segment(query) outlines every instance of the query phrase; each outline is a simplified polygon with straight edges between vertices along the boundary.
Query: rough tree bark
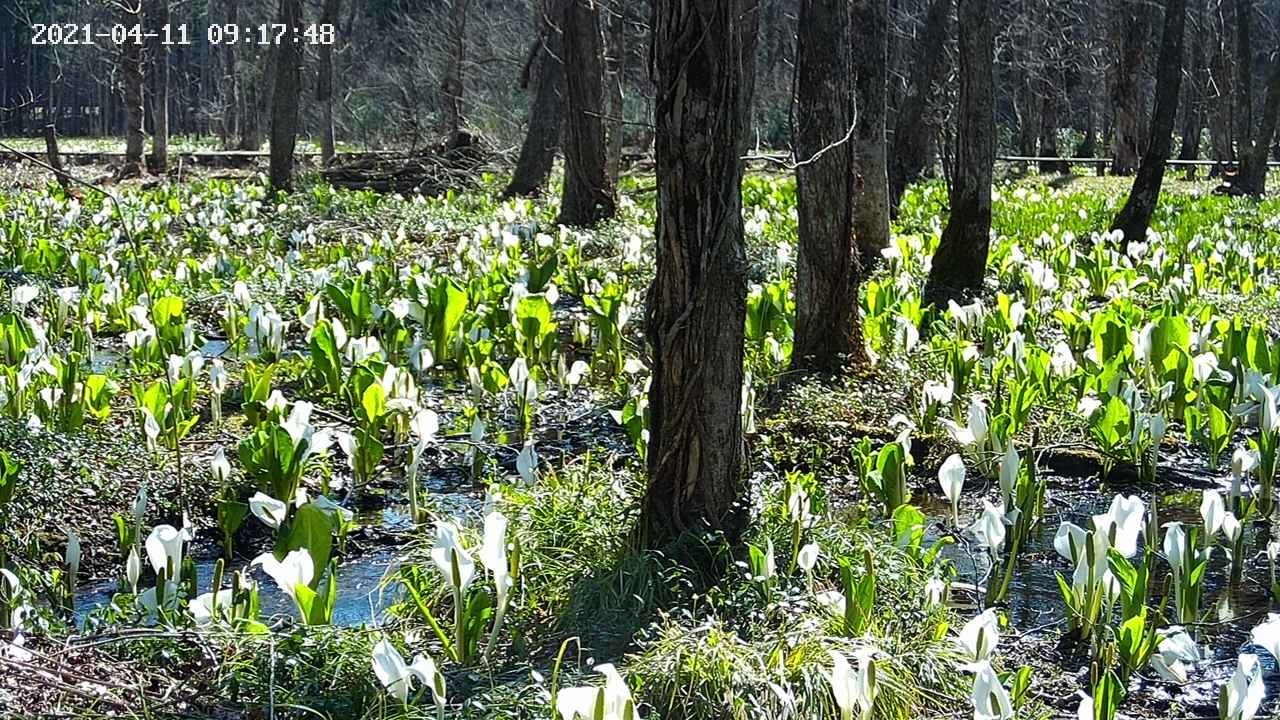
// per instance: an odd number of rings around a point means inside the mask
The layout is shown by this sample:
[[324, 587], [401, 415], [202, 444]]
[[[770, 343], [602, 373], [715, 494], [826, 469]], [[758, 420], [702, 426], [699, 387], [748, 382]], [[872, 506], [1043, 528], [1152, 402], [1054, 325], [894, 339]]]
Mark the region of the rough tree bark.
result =
[[[299, 107], [301, 96], [303, 47], [300, 43], [283, 42], [276, 49], [275, 81], [272, 96], [272, 106], [270, 140], [270, 164], [269, 175], [271, 187], [275, 190], [292, 190], [294, 177], [294, 153], [299, 123]], [[300, 27], [302, 22], [302, 0], [280, 0], [279, 11], [279, 22], [289, 27]]]
[[[796, 267], [796, 323], [792, 362], [795, 367], [831, 369], [863, 354], [857, 311], [857, 291], [861, 272], [854, 232], [855, 142], [850, 134], [854, 101], [850, 47], [850, 0], [800, 0], [798, 20], [796, 106], [796, 123], [798, 240]], [[874, 50], [867, 52], [869, 62], [875, 62]], [[868, 76], [867, 67], [859, 64], [858, 71]]]
[[155, 74], [153, 81], [154, 96], [151, 103], [153, 125], [152, 152], [148, 162], [152, 173], [163, 175], [167, 173], [168, 163], [170, 84], [170, 47], [162, 41], [164, 33], [162, 29], [170, 23], [170, 9], [169, 0], [152, 0], [149, 22], [150, 28], [161, 36], [153, 45], [153, 56], [152, 67]]
[[1273, 59], [1273, 66], [1267, 85], [1266, 96], [1263, 114], [1258, 124], [1255, 136], [1243, 153], [1239, 184], [1244, 192], [1257, 196], [1264, 194], [1267, 170], [1268, 152], [1277, 134], [1277, 127], [1280, 123], [1280, 56]]
[[[143, 158], [145, 139], [143, 128], [144, 109], [143, 88], [143, 46], [131, 38], [120, 46], [120, 57], [119, 61], [122, 81], [125, 123], [126, 151], [124, 163], [118, 175], [123, 178], [140, 176], [143, 172]], [[122, 21], [127, 28], [141, 23], [142, 13], [141, 0], [133, 0], [120, 6], [124, 14]]]
[[[852, 58], [857, 104], [854, 152], [855, 170], [860, 181], [859, 191], [854, 195], [853, 228], [861, 269], [869, 269], [880, 256], [879, 251], [890, 243], [890, 226], [886, 129], [888, 66], [888, 0], [853, 0], [852, 5]], [[800, 29], [802, 33], [806, 30], [802, 22]]]
[[1182, 72], [1184, 33], [1186, 16], [1184, 0], [1166, 0], [1164, 24], [1157, 67], [1156, 95], [1147, 148], [1125, 204], [1114, 220], [1112, 229], [1122, 231], [1123, 244], [1144, 239], [1161, 190], [1166, 163], [1171, 154], [1172, 134], [1176, 119]]
[[441, 80], [440, 94], [442, 129], [448, 145], [453, 145], [461, 130], [463, 113], [462, 100], [464, 90], [462, 68], [465, 58], [466, 21], [468, 0], [451, 0], [447, 41], [448, 45], [447, 64]]
[[934, 88], [941, 81], [947, 65], [943, 49], [950, 31], [950, 18], [953, 0], [931, 0], [922, 33], [916, 43], [915, 60], [911, 65], [907, 92], [896, 114], [891, 150], [888, 159], [889, 205], [891, 215], [896, 217], [902, 196], [907, 186], [919, 179], [928, 162], [930, 143], [936, 128], [928, 115], [929, 104], [934, 95]]
[[745, 150], [753, 89], [758, 7], [756, 0], [653, 0], [653, 66], [656, 89], [655, 109], [657, 182], [656, 271], [647, 302], [646, 335], [652, 351], [653, 371], [650, 392], [651, 433], [647, 458], [649, 482], [639, 526], [643, 545], [662, 548], [687, 531], [718, 530], [736, 544], [748, 518], [742, 499], [744, 451], [741, 414], [747, 281], [741, 207], [741, 156]]
[[1111, 103], [1115, 114], [1113, 139], [1111, 151], [1112, 173], [1116, 175], [1129, 175], [1134, 173], [1139, 163], [1141, 150], [1140, 130], [1143, 101], [1139, 76], [1145, 61], [1150, 9], [1144, 4], [1131, 0], [1122, 0], [1116, 5], [1113, 19], [1119, 53], [1119, 61], [1115, 67], [1111, 88]]
[[606, 172], [606, 141], [604, 127], [604, 65], [598, 8], [594, 0], [565, 0], [562, 24], [566, 90], [565, 165], [562, 198], [558, 222], [565, 225], [590, 226], [614, 215], [616, 202], [613, 187]]
[[[334, 44], [320, 44], [319, 49], [319, 60], [317, 94], [317, 100], [321, 107], [322, 141], [321, 145], [322, 161], [325, 165], [332, 163], [336, 154], [336, 145], [334, 113]], [[340, 0], [324, 0], [322, 7], [320, 21], [321, 25], [330, 25], [336, 28], [340, 11]]]
[[993, 10], [991, 0], [956, 0], [959, 31], [959, 93], [955, 164], [949, 217], [933, 259], [923, 298], [926, 305], [944, 306], [948, 300], [979, 292], [983, 281], [988, 250], [991, 222], [992, 178], [995, 155]]
[[622, 172], [622, 145], [623, 129], [626, 125], [626, 114], [623, 106], [625, 99], [622, 92], [627, 59], [627, 5], [619, 0], [609, 10], [609, 55], [608, 59], [609, 97], [609, 125], [607, 132], [609, 139], [609, 149], [605, 156], [605, 171], [615, 188], [618, 184], [618, 174]]
[[562, 92], [564, 75], [561, 57], [561, 33], [559, 19], [563, 13], [560, 7], [564, 0], [542, 0], [536, 8], [539, 36], [533, 46], [520, 78], [520, 88], [528, 88], [532, 78], [533, 96], [528, 115], [528, 127], [511, 181], [503, 192], [503, 197], [535, 195], [540, 192], [550, 176], [560, 141], [563, 104]]

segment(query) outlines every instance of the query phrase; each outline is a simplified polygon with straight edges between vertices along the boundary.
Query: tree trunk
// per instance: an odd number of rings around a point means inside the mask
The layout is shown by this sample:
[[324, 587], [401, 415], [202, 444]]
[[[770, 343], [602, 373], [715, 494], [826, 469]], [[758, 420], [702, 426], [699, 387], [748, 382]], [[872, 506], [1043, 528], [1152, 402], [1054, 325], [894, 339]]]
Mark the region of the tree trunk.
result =
[[1132, 175], [1138, 165], [1141, 151], [1140, 134], [1143, 101], [1140, 76], [1145, 60], [1150, 8], [1131, 0], [1122, 0], [1116, 8], [1117, 17], [1113, 21], [1118, 35], [1119, 61], [1116, 67], [1112, 84], [1112, 104], [1115, 113], [1114, 134], [1112, 149], [1112, 173], [1118, 175]]
[[[222, 48], [224, 71], [222, 90], [223, 113], [222, 120], [222, 144], [224, 149], [231, 149], [239, 132], [238, 115], [241, 100], [239, 88], [237, 62], [237, 51], [234, 43], [226, 43]], [[239, 0], [226, 0], [226, 23], [230, 25], [239, 25]]]
[[1018, 118], [1018, 129], [1017, 144], [1019, 154], [1027, 157], [1036, 156], [1040, 130], [1040, 111], [1042, 103], [1042, 97], [1036, 92], [1030, 77], [1024, 77], [1019, 84], [1016, 96], [1016, 106]]
[[[277, 47], [275, 81], [272, 93], [272, 100], [269, 179], [273, 190], [292, 190], [294, 177], [294, 153], [299, 123], [299, 108], [301, 97], [302, 47], [299, 43], [283, 42]], [[289, 27], [299, 27], [302, 22], [302, 0], [280, 0], [279, 11], [279, 22]]]
[[239, 149], [255, 151], [260, 150], [263, 141], [262, 134], [262, 121], [266, 109], [271, 107], [272, 91], [280, 52], [279, 48], [267, 48], [261, 53], [262, 57], [260, 74], [249, 82], [243, 97], [244, 104], [241, 115], [241, 136]]
[[1251, 39], [1251, 30], [1253, 11], [1253, 0], [1235, 0], [1237, 92], [1235, 98], [1235, 114], [1239, 127], [1237, 136], [1241, 139], [1242, 145], [1253, 137], [1254, 129], [1252, 88], [1253, 84], [1253, 47]]
[[[845, 34], [852, 36], [853, 71], [855, 76], [857, 105], [854, 153], [855, 171], [860, 181], [859, 191], [854, 195], [853, 230], [861, 268], [866, 271], [880, 258], [880, 250], [888, 246], [890, 239], [890, 226], [886, 134], [888, 63], [888, 0], [855, 0], [852, 4], [853, 32]], [[803, 34], [806, 30], [802, 22], [799, 28]]]
[[[1046, 81], [1041, 84], [1042, 104], [1038, 137], [1039, 147], [1039, 157], [1054, 158], [1060, 157], [1058, 138], [1059, 125], [1058, 114], [1059, 100], [1056, 88], [1050, 82]], [[1069, 174], [1069, 168], [1064, 161], [1044, 160], [1039, 163], [1039, 172], [1046, 174]]]
[[1210, 0], [1209, 13], [1210, 36], [1213, 44], [1209, 60], [1209, 86], [1211, 91], [1206, 99], [1209, 109], [1208, 118], [1211, 157], [1218, 162], [1211, 171], [1211, 178], [1220, 175], [1226, 163], [1235, 159], [1232, 131], [1232, 114], [1231, 110], [1234, 82], [1230, 67], [1230, 60], [1227, 50], [1227, 40], [1229, 28], [1227, 7], [1230, 0]]
[[[334, 120], [334, 44], [320, 44], [319, 49], [319, 61], [317, 95], [317, 100], [321, 107], [322, 115], [322, 164], [327, 165], [333, 162], [336, 152], [336, 142]], [[340, 9], [340, 0], [324, 0], [320, 20], [321, 25], [337, 26]]]
[[563, 35], [567, 116], [566, 123], [564, 180], [559, 220], [560, 224], [586, 227], [613, 216], [615, 211], [614, 189], [606, 173], [606, 150], [603, 113], [604, 80], [602, 47], [598, 10], [594, 0], [566, 0], [564, 4]]
[[[145, 141], [143, 126], [144, 112], [143, 85], [144, 81], [142, 68], [143, 54], [142, 44], [130, 38], [120, 46], [120, 67], [122, 82], [125, 121], [126, 153], [124, 163], [119, 174], [120, 178], [137, 177], [143, 173], [143, 157]], [[125, 6], [122, 21], [128, 28], [141, 22], [142, 13], [141, 0], [132, 0], [132, 5]]]
[[1252, 141], [1249, 147], [1242, 153], [1243, 157], [1239, 182], [1243, 191], [1251, 195], [1260, 196], [1264, 194], [1268, 167], [1267, 163], [1269, 150], [1277, 134], [1277, 127], [1280, 123], [1280, 56], [1273, 61], [1274, 66], [1268, 81], [1265, 104], [1261, 120], [1258, 124], [1256, 137]]
[[[1204, 101], [1208, 88], [1204, 58], [1204, 38], [1207, 31], [1204, 20], [1204, 0], [1191, 0], [1191, 7], [1189, 11], [1191, 22], [1192, 45], [1187, 60], [1188, 75], [1193, 81], [1183, 87], [1183, 120], [1180, 136], [1179, 160], [1197, 160], [1200, 153], [1201, 136], [1204, 124]], [[1189, 179], [1194, 177], [1196, 166], [1189, 166], [1187, 173]]]
[[447, 65], [441, 81], [440, 96], [442, 119], [442, 129], [448, 145], [453, 146], [461, 130], [463, 113], [462, 102], [464, 91], [462, 68], [465, 58], [466, 17], [468, 0], [451, 0], [448, 34], [448, 56]]
[[742, 403], [747, 267], [743, 234], [740, 158], [746, 148], [753, 86], [758, 4], [753, 0], [653, 0], [653, 30], [657, 180], [656, 271], [648, 296], [646, 332], [654, 363], [649, 396], [651, 431], [647, 454], [649, 481], [640, 523], [643, 545], [662, 548], [686, 531], [721, 530], [730, 543], [737, 543], [749, 517], [744, 504]]
[[168, 166], [169, 118], [170, 90], [169, 46], [163, 42], [164, 29], [170, 22], [170, 13], [169, 0], [153, 0], [152, 9], [153, 17], [149, 19], [150, 26], [160, 37], [153, 44], [154, 95], [152, 102], [153, 124], [152, 153], [148, 161], [152, 172], [161, 175], [167, 174]]
[[608, 26], [609, 47], [608, 58], [609, 120], [607, 131], [608, 145], [606, 159], [606, 173], [612, 184], [616, 187], [619, 177], [623, 144], [625, 115], [624, 108], [624, 75], [626, 54], [625, 27], [626, 3], [622, 0], [617, 0], [612, 8], [608, 10], [610, 20]]
[[915, 60], [911, 66], [907, 93], [896, 115], [891, 150], [888, 160], [889, 206], [891, 215], [896, 217], [902, 196], [907, 186], [917, 180], [928, 163], [931, 139], [936, 128], [928, 114], [929, 105], [934, 95], [934, 88], [942, 79], [947, 66], [944, 48], [949, 32], [952, 0], [931, 0], [922, 33], [916, 44]]
[[926, 305], [941, 306], [951, 299], [980, 292], [985, 271], [991, 224], [992, 180], [995, 150], [992, 0], [957, 0], [957, 14], [959, 29], [959, 94], [956, 145], [956, 167], [952, 186], [950, 215], [934, 256], [923, 298]]
[[539, 193], [549, 178], [560, 141], [563, 104], [562, 92], [564, 72], [561, 57], [561, 35], [559, 19], [563, 13], [559, 6], [566, 0], [542, 0], [537, 9], [539, 34], [521, 77], [520, 86], [527, 89], [531, 76], [534, 90], [528, 116], [528, 127], [511, 181], [503, 193], [503, 197], [530, 196]]
[[[796, 267], [796, 322], [792, 363], [797, 367], [831, 369], [862, 355], [857, 293], [861, 272], [854, 232], [855, 154], [854, 138], [849, 136], [854, 102], [850, 49], [851, 21], [849, 0], [801, 0], [798, 19], [796, 124], [798, 240]], [[869, 64], [878, 62], [871, 48], [858, 66], [858, 85], [871, 84]], [[868, 2], [855, 1], [854, 16], [875, 13]], [[857, 122], [861, 125], [865, 109], [860, 105]]]
[[1164, 25], [1159, 53], [1155, 103], [1147, 148], [1126, 203], [1113, 222], [1112, 229], [1123, 231], [1123, 244], [1144, 239], [1160, 193], [1166, 163], [1171, 154], [1172, 134], [1176, 119], [1182, 72], [1184, 32], [1186, 15], [1185, 0], [1166, 0]]

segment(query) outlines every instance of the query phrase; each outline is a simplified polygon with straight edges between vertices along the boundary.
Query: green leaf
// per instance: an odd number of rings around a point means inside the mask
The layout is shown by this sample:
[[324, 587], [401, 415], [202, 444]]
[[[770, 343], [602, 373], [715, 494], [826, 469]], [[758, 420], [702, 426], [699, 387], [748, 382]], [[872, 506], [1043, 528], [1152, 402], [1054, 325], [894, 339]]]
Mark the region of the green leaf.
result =
[[310, 553], [314, 566], [317, 571], [312, 581], [312, 586], [317, 586], [324, 569], [328, 565], [332, 546], [333, 521], [325, 511], [312, 502], [297, 510], [290, 523], [289, 532], [278, 552], [281, 556], [298, 548], [305, 548]]

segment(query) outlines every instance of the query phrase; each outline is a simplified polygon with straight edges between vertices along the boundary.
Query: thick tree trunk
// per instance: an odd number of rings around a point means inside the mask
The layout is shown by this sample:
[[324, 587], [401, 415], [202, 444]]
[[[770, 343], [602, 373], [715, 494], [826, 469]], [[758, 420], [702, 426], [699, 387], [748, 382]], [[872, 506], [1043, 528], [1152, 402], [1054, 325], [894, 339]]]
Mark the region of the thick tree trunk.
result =
[[[321, 148], [323, 164], [327, 165], [333, 162], [336, 152], [336, 145], [334, 113], [334, 44], [320, 44], [319, 49], [319, 61], [317, 95], [317, 100], [321, 107], [322, 115], [322, 141]], [[336, 28], [340, 9], [340, 0], [324, 0], [320, 20], [321, 25], [330, 25]]]
[[[1055, 158], [1060, 156], [1058, 133], [1059, 129], [1058, 111], [1059, 101], [1056, 89], [1048, 81], [1041, 83], [1042, 105], [1040, 116], [1039, 141], [1039, 156], [1047, 158]], [[1044, 160], [1039, 163], [1039, 172], [1047, 174], [1067, 174], [1070, 170], [1065, 162], [1050, 160]]]
[[896, 114], [891, 150], [888, 160], [889, 204], [891, 215], [896, 217], [902, 196], [907, 186], [918, 180], [928, 163], [931, 140], [936, 128], [927, 113], [936, 86], [941, 81], [947, 66], [944, 48], [950, 29], [950, 17], [953, 0], [932, 0], [925, 21], [923, 31], [916, 44], [914, 61], [911, 66], [908, 89], [901, 106]]
[[1120, 59], [1115, 69], [1111, 87], [1113, 108], [1115, 113], [1114, 134], [1111, 151], [1112, 173], [1118, 175], [1132, 175], [1140, 162], [1142, 114], [1143, 100], [1140, 76], [1145, 60], [1150, 8], [1133, 0], [1122, 0], [1115, 8], [1114, 26], [1116, 31]]
[[[854, 0], [852, 4], [853, 29], [852, 36], [853, 71], [856, 78], [856, 123], [854, 153], [855, 168], [861, 189], [854, 195], [853, 228], [860, 264], [865, 272], [880, 258], [880, 250], [888, 246], [890, 239], [890, 226], [886, 130], [888, 66], [888, 0]], [[803, 34], [807, 30], [801, 22], [800, 30]]]
[[566, 87], [565, 166], [562, 198], [558, 222], [565, 225], [590, 226], [614, 215], [616, 203], [613, 186], [606, 173], [606, 141], [604, 127], [604, 65], [598, 10], [593, 0], [565, 0], [562, 22]]
[[[222, 144], [224, 149], [231, 149], [236, 141], [239, 131], [238, 119], [241, 99], [240, 95], [237, 62], [237, 51], [234, 43], [226, 43], [222, 50], [224, 76], [222, 86], [223, 115], [222, 120]], [[239, 0], [226, 0], [226, 24], [231, 25], [239, 25]]]
[[1273, 61], [1274, 66], [1268, 81], [1264, 111], [1257, 128], [1257, 134], [1247, 149], [1242, 153], [1243, 157], [1239, 182], [1243, 191], [1252, 195], [1261, 196], [1265, 192], [1268, 152], [1275, 139], [1280, 123], [1280, 56]]
[[[302, 46], [297, 43], [283, 42], [277, 48], [275, 81], [272, 96], [272, 102], [269, 175], [271, 187], [275, 190], [292, 190], [294, 177], [294, 154], [299, 124], [299, 107], [301, 98]], [[279, 22], [289, 27], [300, 27], [302, 22], [302, 0], [280, 0], [279, 13]]]
[[[143, 159], [145, 136], [143, 128], [144, 112], [143, 85], [144, 81], [142, 65], [143, 59], [143, 45], [130, 38], [120, 46], [120, 67], [122, 82], [125, 122], [126, 153], [124, 163], [118, 175], [122, 178], [140, 176], [143, 172]], [[132, 0], [132, 5], [125, 6], [123, 22], [128, 28], [141, 23], [142, 13], [141, 0]]]
[[657, 178], [656, 273], [648, 297], [646, 334], [654, 358], [650, 394], [651, 433], [647, 454], [649, 482], [640, 523], [643, 545], [662, 548], [687, 531], [718, 530], [736, 544], [749, 517], [744, 504], [742, 401], [747, 268], [741, 211], [741, 157], [746, 147], [753, 87], [758, 4], [753, 0], [653, 0], [653, 34]]
[[550, 176], [560, 142], [563, 105], [562, 93], [564, 72], [561, 57], [561, 35], [559, 19], [563, 14], [560, 6], [566, 0], [542, 0], [537, 10], [539, 34], [521, 77], [520, 86], [527, 89], [531, 75], [534, 91], [528, 117], [528, 127], [512, 179], [503, 193], [504, 197], [535, 195], [540, 192]]
[[621, 0], [617, 0], [609, 11], [608, 36], [609, 40], [608, 61], [609, 120], [607, 130], [608, 145], [606, 159], [606, 173], [615, 188], [619, 179], [623, 144], [625, 115], [624, 108], [624, 76], [626, 53], [625, 30], [626, 3]]
[[951, 192], [950, 215], [934, 256], [923, 299], [927, 305], [942, 306], [950, 299], [980, 292], [985, 271], [991, 224], [992, 178], [995, 154], [993, 10], [991, 0], [957, 0], [957, 13], [959, 32], [959, 89], [956, 166]]
[[[796, 121], [798, 241], [796, 279], [796, 318], [793, 366], [829, 369], [861, 356], [861, 336], [857, 313], [857, 290], [861, 273], [854, 232], [855, 146], [850, 135], [854, 101], [850, 51], [850, 2], [846, 0], [801, 0], [799, 10], [797, 56], [798, 69]], [[865, 75], [878, 75], [860, 61], [857, 71]], [[862, 59], [869, 63], [877, 62], [873, 49]], [[875, 12], [860, 2], [858, 10]], [[857, 123], [863, 121], [861, 108]]]
[[1017, 147], [1019, 154], [1028, 157], [1036, 155], [1040, 129], [1040, 112], [1042, 104], [1042, 98], [1036, 91], [1030, 78], [1024, 78], [1019, 84], [1016, 96], [1016, 107], [1018, 118], [1018, 124]]
[[1159, 197], [1166, 163], [1171, 154], [1172, 134], [1177, 115], [1177, 107], [1182, 76], [1183, 49], [1185, 22], [1185, 0], [1166, 0], [1164, 25], [1159, 53], [1155, 103], [1147, 148], [1126, 203], [1113, 222], [1112, 229], [1122, 231], [1124, 243], [1143, 241]]
[[168, 162], [170, 83], [170, 70], [169, 65], [170, 47], [162, 41], [164, 33], [163, 28], [170, 23], [170, 13], [169, 0], [152, 0], [152, 17], [148, 19], [152, 30], [161, 37], [153, 44], [154, 96], [151, 103], [153, 123], [152, 152], [148, 162], [152, 172], [161, 175], [167, 174]]
[[447, 64], [441, 80], [440, 95], [442, 131], [447, 139], [447, 144], [453, 145], [462, 127], [464, 87], [462, 73], [462, 68], [465, 58], [466, 21], [468, 0], [451, 0], [448, 35], [448, 55]]

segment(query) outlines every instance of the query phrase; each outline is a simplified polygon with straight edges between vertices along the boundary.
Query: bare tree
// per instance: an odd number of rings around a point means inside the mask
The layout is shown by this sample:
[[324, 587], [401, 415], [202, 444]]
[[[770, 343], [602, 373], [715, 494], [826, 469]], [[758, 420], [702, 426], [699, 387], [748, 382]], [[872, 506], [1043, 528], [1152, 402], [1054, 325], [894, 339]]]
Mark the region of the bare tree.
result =
[[886, 130], [888, 66], [888, 0], [853, 0], [851, 13], [853, 22], [852, 42], [853, 68], [856, 79], [856, 124], [854, 152], [856, 174], [860, 180], [860, 187], [854, 198], [853, 227], [861, 267], [866, 270], [879, 258], [879, 251], [889, 245], [890, 225]]
[[465, 55], [466, 25], [468, 0], [451, 0], [448, 31], [448, 52], [445, 69], [440, 86], [440, 97], [443, 131], [450, 145], [455, 143], [461, 129], [463, 112], [462, 101], [464, 90], [462, 71]]
[[917, 180], [928, 164], [930, 141], [935, 129], [930, 120], [928, 110], [936, 85], [940, 83], [947, 66], [945, 53], [941, 51], [949, 34], [953, 0], [931, 0], [922, 33], [915, 44], [914, 59], [910, 67], [908, 87], [904, 98], [897, 111], [891, 150], [888, 159], [889, 205], [891, 214], [896, 215], [905, 188]]
[[624, 78], [626, 55], [626, 20], [627, 4], [622, 0], [617, 1], [608, 9], [609, 19], [608, 27], [607, 80], [609, 107], [609, 121], [606, 130], [608, 141], [606, 157], [606, 173], [613, 185], [617, 185], [620, 173], [625, 121], [624, 102]]
[[603, 111], [604, 80], [603, 57], [598, 8], [594, 0], [565, 0], [562, 26], [565, 64], [566, 110], [565, 165], [563, 189], [558, 222], [566, 225], [589, 226], [614, 215], [616, 203], [613, 186], [606, 172], [606, 152]]
[[152, 153], [149, 159], [149, 165], [152, 172], [163, 175], [167, 173], [170, 117], [169, 113], [170, 97], [170, 53], [169, 46], [164, 40], [164, 28], [170, 24], [170, 9], [169, 0], [151, 0], [148, 20], [153, 32], [157, 33], [158, 37], [152, 48], [153, 53], [152, 66], [154, 74], [153, 82], [152, 115], [153, 120]]
[[[137, 177], [143, 173], [143, 158], [145, 139], [143, 127], [144, 111], [143, 88], [143, 42], [130, 37], [120, 47], [120, 56], [119, 60], [122, 82], [125, 122], [126, 153], [124, 163], [119, 174], [120, 178]], [[123, 16], [120, 21], [127, 27], [140, 25], [142, 18], [142, 0], [123, 0], [118, 6]]]
[[642, 544], [662, 548], [686, 531], [719, 530], [736, 543], [747, 520], [742, 501], [744, 444], [741, 418], [747, 281], [741, 205], [741, 156], [745, 149], [753, 86], [758, 14], [756, 0], [725, 0], [691, 3], [686, 0], [654, 0], [652, 29], [657, 163], [656, 273], [648, 295], [646, 332], [654, 363], [649, 396], [651, 431], [648, 453], [649, 486], [644, 500], [640, 529]]
[[1278, 128], [1280, 124], [1280, 53], [1277, 53], [1273, 61], [1273, 67], [1267, 85], [1266, 98], [1262, 117], [1252, 141], [1242, 154], [1240, 185], [1244, 192], [1254, 195], [1261, 196], [1265, 191], [1268, 151], [1277, 136]]
[[1147, 37], [1149, 30], [1149, 9], [1146, 4], [1130, 0], [1121, 0], [1115, 6], [1112, 19], [1119, 55], [1111, 85], [1111, 100], [1114, 113], [1113, 138], [1111, 153], [1113, 175], [1132, 175], [1139, 163], [1143, 100], [1139, 78], [1146, 56]]
[[933, 258], [923, 297], [925, 304], [937, 306], [945, 304], [947, 300], [980, 291], [985, 271], [991, 224], [992, 178], [995, 155], [994, 93], [992, 0], [957, 0], [957, 13], [959, 32], [959, 75], [960, 83], [955, 163], [950, 196], [950, 215]]
[[[270, 157], [269, 179], [273, 190], [292, 190], [294, 177], [294, 154], [299, 124], [299, 108], [301, 96], [303, 54], [301, 45], [287, 39], [276, 47], [275, 80], [272, 96]], [[280, 0], [278, 21], [287, 27], [298, 28], [302, 23], [302, 0]]]
[[1166, 0], [1164, 24], [1158, 62], [1156, 97], [1149, 139], [1130, 193], [1125, 204], [1113, 222], [1112, 229], [1122, 231], [1124, 244], [1144, 239], [1161, 190], [1166, 163], [1171, 153], [1172, 135], [1177, 115], [1177, 107], [1182, 75], [1183, 46], [1186, 15], [1185, 0]]
[[801, 0], [799, 10], [797, 60], [796, 149], [800, 159], [796, 169], [798, 225], [796, 285], [796, 320], [793, 361], [796, 367], [831, 368], [863, 355], [857, 307], [857, 291], [861, 272], [854, 240], [854, 182], [855, 172], [853, 112], [854, 96], [850, 50], [850, 0]]
[[[322, 162], [327, 165], [333, 161], [336, 153], [336, 138], [334, 114], [334, 44], [321, 44], [319, 48], [319, 60], [317, 94], [317, 100], [321, 107], [322, 115], [321, 121], [322, 131]], [[323, 0], [320, 21], [321, 25], [337, 26], [341, 0]]]
[[527, 129], [513, 176], [503, 194], [504, 197], [533, 195], [540, 192], [550, 176], [560, 140], [563, 105], [563, 67], [561, 57], [561, 31], [559, 25], [563, 12], [560, 7], [565, 0], [540, 0], [536, 5], [536, 24], [539, 29], [538, 36], [531, 48], [520, 77], [520, 88], [527, 88], [532, 80], [533, 96], [528, 115]]

